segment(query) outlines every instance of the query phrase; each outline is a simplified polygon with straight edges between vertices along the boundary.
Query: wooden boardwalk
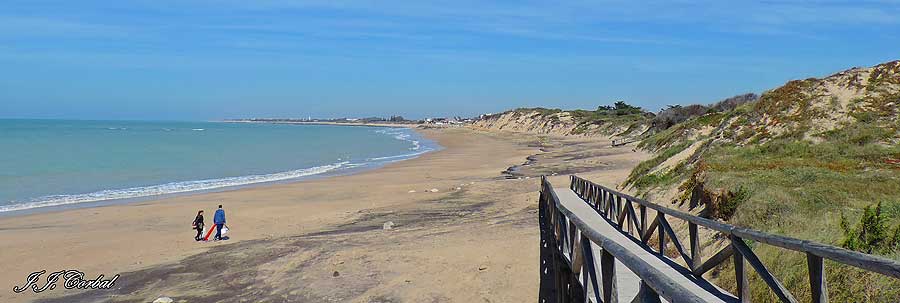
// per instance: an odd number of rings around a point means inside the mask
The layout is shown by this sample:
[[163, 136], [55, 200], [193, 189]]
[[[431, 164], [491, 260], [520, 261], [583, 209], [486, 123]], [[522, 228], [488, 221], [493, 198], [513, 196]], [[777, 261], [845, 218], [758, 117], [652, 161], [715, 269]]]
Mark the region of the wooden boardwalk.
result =
[[[779, 236], [742, 228], [695, 216], [626, 195], [577, 177], [573, 176], [570, 188], [555, 188], [543, 177], [540, 201], [541, 255], [541, 273], [540, 302], [751, 302], [747, 275], [751, 267], [782, 302], [797, 302], [796, 298], [769, 271], [743, 239], [749, 239], [757, 242], [807, 254], [810, 287], [813, 302], [828, 302], [827, 287], [824, 266], [825, 259], [900, 279], [900, 263], [891, 260], [818, 243]], [[727, 260], [732, 260], [738, 292], [732, 295], [704, 279], [702, 275]], [[724, 234], [731, 244], [719, 250], [704, 262], [698, 232], [700, 226]], [[667, 217], [687, 221], [690, 241], [684, 246], [669, 223]], [[666, 249], [674, 249], [681, 258], [674, 260], [666, 256]], [[648, 220], [648, 210], [657, 214], [652, 220]], [[655, 233], [655, 243], [648, 243]]]

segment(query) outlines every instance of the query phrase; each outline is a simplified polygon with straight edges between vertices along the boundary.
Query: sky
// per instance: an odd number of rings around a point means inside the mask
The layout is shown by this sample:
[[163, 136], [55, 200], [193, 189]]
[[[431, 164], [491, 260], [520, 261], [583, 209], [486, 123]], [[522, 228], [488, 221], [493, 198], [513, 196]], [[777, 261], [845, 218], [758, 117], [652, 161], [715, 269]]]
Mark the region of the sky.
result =
[[738, 94], [772, 89], [789, 80], [824, 76], [846, 69], [900, 59], [900, 1], [602, 1], [287, 1], [283, 0], [227, 1], [79, 1], [3, 0], [0, 6], [0, 118], [188, 120], [259, 117], [358, 117], [400, 115], [413, 119], [434, 116], [469, 116], [520, 107], [578, 108], [591, 109], [620, 100], [654, 111], [671, 104], [709, 103]]

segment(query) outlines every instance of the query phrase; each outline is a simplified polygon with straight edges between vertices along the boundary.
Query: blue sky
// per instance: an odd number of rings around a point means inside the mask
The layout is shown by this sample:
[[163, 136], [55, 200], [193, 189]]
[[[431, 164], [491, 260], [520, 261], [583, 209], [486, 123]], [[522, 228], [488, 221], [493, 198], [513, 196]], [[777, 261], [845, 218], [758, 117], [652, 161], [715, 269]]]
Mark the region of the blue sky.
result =
[[0, 15], [0, 117], [17, 118], [152, 119], [199, 120], [244, 117], [339, 117], [401, 114], [408, 117], [469, 115], [527, 106], [591, 108], [620, 99], [655, 111], [668, 104], [708, 103], [740, 93], [765, 91], [792, 79], [822, 76], [844, 69], [900, 59], [900, 1], [537, 1], [408, 1], [76, 1], [4, 0]]

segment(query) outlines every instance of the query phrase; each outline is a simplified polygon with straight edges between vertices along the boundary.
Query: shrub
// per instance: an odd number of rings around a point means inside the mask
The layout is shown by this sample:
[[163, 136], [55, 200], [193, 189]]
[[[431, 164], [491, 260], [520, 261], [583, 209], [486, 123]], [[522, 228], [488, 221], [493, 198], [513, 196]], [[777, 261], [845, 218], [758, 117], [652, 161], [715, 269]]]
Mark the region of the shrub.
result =
[[709, 106], [710, 110], [716, 112], [723, 112], [730, 111], [736, 108], [741, 105], [754, 101], [755, 101], [760, 97], [754, 93], [746, 93], [748, 94], [739, 95], [728, 98], [718, 102]]
[[889, 234], [889, 228], [887, 222], [887, 218], [883, 215], [880, 201], [875, 207], [867, 206], [864, 209], [863, 214], [859, 221], [855, 227], [851, 227], [845, 216], [841, 213], [841, 220], [840, 225], [844, 234], [843, 246], [848, 249], [865, 252], [870, 254], [876, 252], [886, 253], [894, 250], [900, 243], [900, 225], [894, 230], [893, 235]]
[[682, 106], [678, 105], [672, 106], [662, 111], [653, 119], [651, 123], [654, 129], [659, 130], [665, 130], [679, 123], [686, 121], [691, 118], [703, 115], [707, 113], [709, 109], [705, 106], [696, 104], [694, 105]]

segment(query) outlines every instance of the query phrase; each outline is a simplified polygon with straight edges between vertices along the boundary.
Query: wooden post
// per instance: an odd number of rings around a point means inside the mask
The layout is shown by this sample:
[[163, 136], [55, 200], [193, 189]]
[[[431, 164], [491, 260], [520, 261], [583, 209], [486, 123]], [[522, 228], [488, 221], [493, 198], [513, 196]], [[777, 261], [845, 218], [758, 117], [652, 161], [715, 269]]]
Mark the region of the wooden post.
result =
[[[583, 280], [585, 293], [584, 298], [584, 302], [590, 302], [588, 294], [588, 290], [589, 288], [593, 290], [596, 302], [601, 302], [601, 290], [600, 290], [596, 273], [596, 264], [595, 266], [592, 243], [586, 236], [582, 235], [582, 248], [585, 262], [584, 263], [584, 276]], [[591, 284], [587, 284], [589, 280]]]
[[697, 269], [702, 263], [701, 256], [701, 249], [699, 244], [698, 225], [692, 222], [688, 222], [689, 230], [691, 257], [692, 271]]
[[634, 303], [660, 303], [661, 301], [659, 295], [642, 280], [640, 283], [638, 294], [636, 296], [631, 302]]
[[639, 238], [640, 238], [642, 243], [646, 245], [646, 241], [643, 236], [646, 234], [647, 230], [647, 215], [646, 206], [642, 204], [639, 206], [640, 212], [640, 233], [638, 237]]
[[[624, 211], [622, 203], [622, 199], [620, 196], [616, 196], [616, 210], [617, 208], [616, 215], [617, 217], [621, 215]], [[621, 223], [620, 226], [621, 228]]]
[[740, 302], [747, 303], [751, 302], [749, 280], [745, 268], [745, 264], [743, 256], [733, 243], [736, 241], [743, 241], [741, 238], [732, 236], [732, 244], [734, 252], [733, 256], [737, 286], [737, 295]]
[[603, 302], [610, 303], [617, 303], [618, 301], [616, 276], [615, 265], [615, 257], [604, 248], [601, 253], [601, 275], [603, 291]]
[[628, 214], [626, 219], [628, 224], [628, 233], [631, 235], [635, 234], [634, 233], [634, 229], [635, 227], [633, 223], [634, 220], [633, 215], [633, 208], [632, 203], [631, 201], [626, 199], [625, 207], [627, 208], [626, 211]]
[[658, 231], [657, 229], [659, 248], [659, 252], [661, 256], [665, 257], [666, 237], [666, 233], [664, 229], [664, 224], [661, 223], [661, 222], [664, 218], [664, 213], [659, 212], [658, 215], [657, 220], [660, 221], [660, 224], [657, 225]]
[[812, 299], [812, 303], [824, 303], [828, 302], [828, 298], [825, 275], [823, 258], [809, 253], [807, 253], [807, 261], [808, 265]]

